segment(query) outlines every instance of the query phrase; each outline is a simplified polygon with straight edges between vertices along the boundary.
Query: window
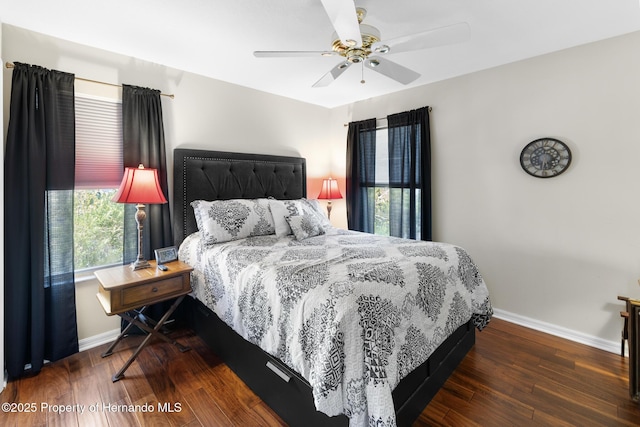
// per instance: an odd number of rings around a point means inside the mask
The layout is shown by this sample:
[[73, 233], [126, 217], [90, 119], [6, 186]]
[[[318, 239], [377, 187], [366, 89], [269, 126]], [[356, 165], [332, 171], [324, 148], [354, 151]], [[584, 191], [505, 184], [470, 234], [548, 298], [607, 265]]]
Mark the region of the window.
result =
[[376, 119], [369, 119], [350, 123], [347, 135], [347, 215], [349, 228], [360, 231], [412, 239], [431, 240], [431, 187], [430, 144], [428, 106], [419, 109], [387, 116], [387, 129], [376, 129]]
[[107, 265], [122, 263], [123, 255], [123, 226], [124, 208], [122, 204], [113, 203], [111, 199], [119, 186], [123, 170], [123, 155], [121, 102], [111, 99], [99, 98], [76, 94], [75, 101], [76, 127], [76, 160], [74, 206], [74, 254], [75, 270], [79, 271]]
[[[391, 232], [390, 226], [392, 213], [390, 210], [391, 205], [399, 202], [400, 206], [396, 206], [396, 211], [395, 215], [400, 215], [408, 217], [408, 213], [411, 209], [409, 192], [412, 191], [406, 184], [395, 182], [391, 184], [389, 169], [390, 165], [389, 158], [388, 128], [376, 129], [375, 175], [374, 187], [368, 190], [374, 192], [374, 234], [389, 236]], [[416, 212], [420, 212], [421, 208], [420, 197], [420, 188], [415, 188], [416, 198]], [[420, 235], [420, 222], [418, 221], [416, 226], [418, 235]], [[391, 162], [395, 165], [398, 162]]]
[[390, 235], [389, 218], [390, 197], [389, 178], [388, 134], [386, 128], [376, 130], [375, 176], [375, 186], [368, 190], [374, 192], [373, 201], [374, 199], [374, 234], [383, 235]]

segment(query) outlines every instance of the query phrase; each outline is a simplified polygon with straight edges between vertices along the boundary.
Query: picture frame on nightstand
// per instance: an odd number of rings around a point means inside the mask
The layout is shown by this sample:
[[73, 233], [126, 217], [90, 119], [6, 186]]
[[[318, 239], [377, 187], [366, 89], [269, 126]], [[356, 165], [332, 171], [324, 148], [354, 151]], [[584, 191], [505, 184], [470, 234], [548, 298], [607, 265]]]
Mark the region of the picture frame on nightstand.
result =
[[158, 265], [161, 265], [178, 259], [177, 251], [175, 245], [170, 247], [160, 248], [155, 250], [155, 258]]

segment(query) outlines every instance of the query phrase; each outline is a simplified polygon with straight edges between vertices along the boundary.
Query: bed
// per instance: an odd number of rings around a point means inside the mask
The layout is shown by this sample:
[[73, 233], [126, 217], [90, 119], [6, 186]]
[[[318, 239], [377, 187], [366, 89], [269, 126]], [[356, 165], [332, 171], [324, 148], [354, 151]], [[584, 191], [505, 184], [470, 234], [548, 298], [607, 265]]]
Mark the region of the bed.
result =
[[[181, 149], [174, 150], [174, 232], [181, 259], [193, 266], [193, 295], [184, 302], [190, 325], [239, 377], [289, 425], [331, 426], [362, 425], [411, 425], [474, 344], [476, 328], [481, 329], [489, 322], [492, 312], [487, 289], [470, 256], [461, 248], [440, 243], [420, 242], [371, 235], [332, 228], [322, 219], [321, 209], [306, 198], [306, 165], [305, 158]], [[207, 225], [203, 212], [214, 212], [221, 205], [226, 224], [237, 220], [230, 207], [256, 210], [261, 216], [269, 205], [275, 223], [266, 225], [262, 215], [250, 235], [221, 239]], [[274, 207], [297, 207], [287, 221], [290, 231], [284, 234], [282, 221]]]

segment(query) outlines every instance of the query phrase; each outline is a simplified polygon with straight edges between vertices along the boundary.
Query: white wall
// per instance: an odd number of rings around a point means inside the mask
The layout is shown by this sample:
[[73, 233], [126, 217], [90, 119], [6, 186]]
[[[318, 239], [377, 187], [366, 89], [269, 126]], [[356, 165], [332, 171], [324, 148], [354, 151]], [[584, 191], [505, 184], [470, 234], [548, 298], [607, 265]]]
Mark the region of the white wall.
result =
[[[640, 298], [637, 280], [640, 276], [640, 82], [640, 32], [576, 48], [377, 98], [340, 108], [341, 114], [334, 114], [332, 127], [337, 128], [349, 121], [377, 117], [427, 105], [432, 106], [433, 202], [434, 239], [458, 244], [468, 249], [478, 265], [490, 289], [494, 306], [499, 313], [552, 325], [594, 338], [619, 343], [622, 322], [619, 315], [622, 304], [616, 300], [618, 294]], [[567, 143], [573, 154], [573, 162], [568, 171], [553, 179], [537, 179], [526, 174], [519, 166], [520, 151], [529, 141], [546, 136], [555, 137]], [[345, 143], [342, 135], [333, 142], [343, 148]]]
[[[329, 121], [330, 110], [253, 90], [93, 48], [64, 41], [8, 25], [3, 25], [3, 53], [5, 60], [22, 62], [73, 73], [78, 77], [119, 84], [123, 83], [151, 87], [176, 96], [172, 99], [162, 97], [168, 160], [172, 174], [173, 149], [177, 147], [200, 148], [227, 151], [265, 153], [281, 155], [303, 156], [307, 158], [308, 190], [310, 198], [319, 193], [321, 180], [331, 173], [331, 156], [327, 149], [329, 132], [326, 125]], [[105, 316], [96, 299], [97, 281], [91, 280], [77, 284], [76, 290], [79, 336], [82, 340], [112, 331], [119, 327], [119, 318]], [[5, 119], [8, 120], [9, 91], [12, 72], [3, 68]], [[113, 91], [107, 87], [77, 82], [76, 91]]]

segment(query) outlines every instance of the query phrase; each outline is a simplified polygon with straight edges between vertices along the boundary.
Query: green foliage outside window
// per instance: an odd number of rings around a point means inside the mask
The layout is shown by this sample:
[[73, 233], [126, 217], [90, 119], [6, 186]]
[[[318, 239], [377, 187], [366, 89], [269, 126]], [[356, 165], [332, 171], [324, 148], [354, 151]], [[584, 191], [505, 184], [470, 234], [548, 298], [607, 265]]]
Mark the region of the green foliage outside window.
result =
[[[391, 191], [395, 191], [394, 196], [394, 201], [402, 200], [402, 215], [408, 223], [409, 214], [411, 209], [409, 189], [400, 189], [396, 188], [392, 190], [388, 187], [370, 187], [368, 191], [373, 191], [374, 197], [374, 234], [388, 236], [390, 235], [390, 217]], [[416, 231], [417, 235], [421, 235], [421, 229], [420, 216], [421, 208], [420, 189], [416, 189], [415, 194], [416, 204], [415, 208], [416, 216]], [[404, 196], [403, 198], [396, 192], [403, 192]]]
[[110, 201], [116, 192], [115, 188], [103, 190], [76, 190], [74, 196], [74, 254], [75, 270], [80, 270], [88, 268], [118, 263], [122, 263], [123, 245], [123, 229], [124, 205]]
[[389, 196], [389, 187], [374, 187], [375, 215], [374, 230], [374, 234], [388, 236], [390, 232], [389, 227], [389, 207], [390, 203]]

